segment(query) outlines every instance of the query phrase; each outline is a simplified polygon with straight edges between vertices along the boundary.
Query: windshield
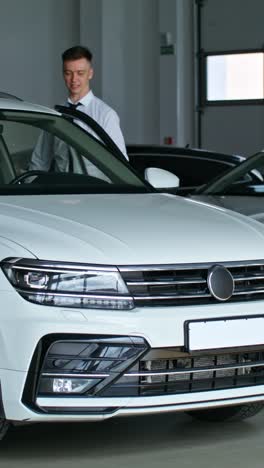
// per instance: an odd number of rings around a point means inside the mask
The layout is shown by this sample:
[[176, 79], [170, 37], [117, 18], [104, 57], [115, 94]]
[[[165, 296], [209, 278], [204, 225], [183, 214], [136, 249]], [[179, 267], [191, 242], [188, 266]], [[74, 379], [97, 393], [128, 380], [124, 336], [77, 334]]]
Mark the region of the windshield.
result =
[[152, 191], [151, 187], [140, 178], [130, 167], [125, 158], [116, 156], [103, 144], [80, 127], [62, 116], [37, 112], [6, 110], [0, 112], [0, 195], [6, 194], [81, 193], [127, 193], [132, 192], [139, 193]]
[[239, 195], [264, 194], [264, 152], [262, 151], [250, 157], [232, 169], [197, 190], [195, 193], [211, 195]]

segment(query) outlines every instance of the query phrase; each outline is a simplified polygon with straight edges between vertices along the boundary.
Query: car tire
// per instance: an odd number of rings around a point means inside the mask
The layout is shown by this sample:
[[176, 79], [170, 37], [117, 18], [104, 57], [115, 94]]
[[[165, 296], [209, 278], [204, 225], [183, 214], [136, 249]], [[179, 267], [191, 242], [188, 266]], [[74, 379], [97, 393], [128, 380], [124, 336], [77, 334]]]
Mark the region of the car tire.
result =
[[249, 404], [233, 406], [217, 408], [204, 410], [197, 410], [184, 412], [195, 419], [202, 421], [216, 422], [233, 421], [239, 421], [254, 416], [262, 410], [264, 405], [263, 403], [253, 403]]

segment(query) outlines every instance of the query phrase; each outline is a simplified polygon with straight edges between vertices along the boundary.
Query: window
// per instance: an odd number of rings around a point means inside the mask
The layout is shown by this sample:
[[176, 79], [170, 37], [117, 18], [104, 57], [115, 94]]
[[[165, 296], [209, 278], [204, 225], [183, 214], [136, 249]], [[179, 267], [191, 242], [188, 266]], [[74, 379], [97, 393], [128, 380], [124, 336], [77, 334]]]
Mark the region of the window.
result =
[[258, 101], [264, 99], [264, 52], [260, 51], [253, 52], [225, 53], [219, 53], [215, 54], [211, 53], [205, 55], [206, 79], [206, 103], [228, 102], [235, 103], [242, 101]]
[[149, 188], [130, 169], [126, 161], [115, 157], [108, 151], [106, 147], [79, 126], [74, 124], [62, 116], [23, 110], [18, 111], [8, 110], [2, 110], [0, 118], [0, 193], [59, 193], [110, 193], [148, 192]]

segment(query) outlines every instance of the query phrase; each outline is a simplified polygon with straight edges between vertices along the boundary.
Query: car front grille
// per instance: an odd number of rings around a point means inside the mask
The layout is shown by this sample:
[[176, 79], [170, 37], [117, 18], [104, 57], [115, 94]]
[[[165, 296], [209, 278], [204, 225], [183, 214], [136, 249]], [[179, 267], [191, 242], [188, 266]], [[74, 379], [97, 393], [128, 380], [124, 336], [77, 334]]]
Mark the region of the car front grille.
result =
[[249, 386], [264, 385], [264, 350], [260, 351], [221, 353], [197, 355], [192, 355], [176, 350], [155, 349], [151, 351], [131, 369], [127, 372], [109, 388], [102, 392], [101, 396], [154, 396], [170, 394], [177, 394], [235, 388]]
[[[132, 295], [137, 306], [159, 306], [182, 305], [188, 304], [192, 305], [199, 304], [217, 303], [218, 301], [211, 295], [208, 285], [207, 279], [209, 270], [217, 264], [209, 263], [205, 264], [189, 264], [169, 265], [161, 266], [157, 265], [143, 266], [121, 266], [119, 269], [131, 295]], [[239, 301], [264, 300], [264, 260], [260, 261], [254, 261], [221, 263], [222, 266], [229, 270], [233, 277], [234, 283], [234, 291], [232, 297], [227, 301]]]

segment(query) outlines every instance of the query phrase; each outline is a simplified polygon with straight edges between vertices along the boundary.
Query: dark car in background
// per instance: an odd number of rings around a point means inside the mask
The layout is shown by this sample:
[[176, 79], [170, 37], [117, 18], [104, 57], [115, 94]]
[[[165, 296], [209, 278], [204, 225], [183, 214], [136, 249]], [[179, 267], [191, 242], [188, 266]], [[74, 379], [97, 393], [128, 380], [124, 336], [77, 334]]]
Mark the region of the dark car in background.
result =
[[179, 178], [179, 186], [159, 188], [172, 193], [206, 203], [242, 213], [264, 223], [264, 151], [247, 158], [238, 155], [226, 154], [191, 148], [168, 147], [160, 146], [131, 145], [127, 147], [131, 165], [143, 176], [146, 177], [145, 171], [149, 168], [158, 168], [169, 171]]
[[215, 205], [247, 215], [259, 221], [264, 223], [264, 151], [260, 151], [247, 159], [223, 175], [218, 177], [206, 184], [187, 193], [185, 189], [178, 189], [178, 194], [181, 195], [189, 196], [193, 199]]
[[128, 145], [127, 150], [129, 157], [130, 164], [144, 177], [145, 169], [152, 167], [164, 169], [173, 173], [180, 179], [180, 187], [196, 187], [206, 183], [245, 160], [245, 157], [239, 155], [227, 154], [209, 151], [202, 149], [148, 145]]

